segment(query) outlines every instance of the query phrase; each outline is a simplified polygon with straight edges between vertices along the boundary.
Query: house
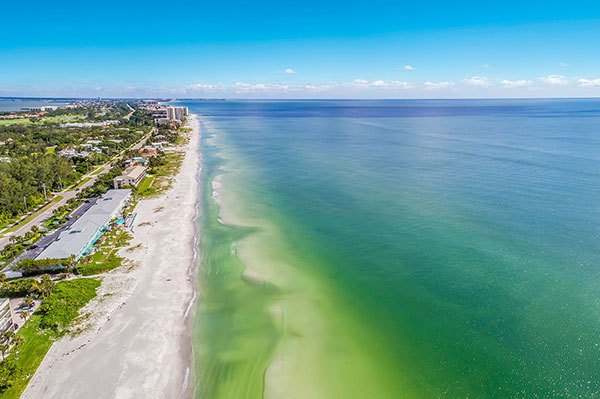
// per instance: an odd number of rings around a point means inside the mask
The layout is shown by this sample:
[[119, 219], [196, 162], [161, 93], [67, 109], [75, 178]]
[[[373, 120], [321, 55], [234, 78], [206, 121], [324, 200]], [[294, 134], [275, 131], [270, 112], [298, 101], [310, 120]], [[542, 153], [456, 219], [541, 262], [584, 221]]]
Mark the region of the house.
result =
[[157, 157], [158, 156], [158, 152], [156, 148], [150, 146], [146, 146], [139, 150], [139, 154], [144, 157], [149, 158]]

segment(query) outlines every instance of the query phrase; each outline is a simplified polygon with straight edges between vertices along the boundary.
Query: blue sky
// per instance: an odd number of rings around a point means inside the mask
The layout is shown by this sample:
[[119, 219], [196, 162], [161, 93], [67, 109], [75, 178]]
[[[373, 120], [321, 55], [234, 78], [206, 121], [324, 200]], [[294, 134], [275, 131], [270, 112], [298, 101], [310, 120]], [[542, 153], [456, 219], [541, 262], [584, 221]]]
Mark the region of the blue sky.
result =
[[57, 0], [49, 3], [35, 0], [24, 10], [16, 1], [3, 5], [3, 24], [0, 28], [0, 96], [135, 96], [268, 98], [394, 98], [501, 97], [573, 97], [600, 96], [600, 1], [506, 1], [491, 3], [464, 0], [411, 2], [370, 0], [280, 2], [276, 1], [117, 1], [87, 2]]

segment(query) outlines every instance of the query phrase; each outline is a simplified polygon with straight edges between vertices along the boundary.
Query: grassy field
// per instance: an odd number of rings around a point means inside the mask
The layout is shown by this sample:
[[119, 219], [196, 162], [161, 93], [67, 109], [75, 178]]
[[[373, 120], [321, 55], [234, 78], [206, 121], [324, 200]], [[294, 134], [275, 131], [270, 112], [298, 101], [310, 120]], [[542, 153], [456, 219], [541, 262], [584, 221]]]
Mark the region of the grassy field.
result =
[[27, 118], [22, 118], [18, 119], [4, 119], [0, 120], [0, 126], [5, 125], [15, 125], [30, 124], [31, 122], [31, 120]]
[[117, 255], [118, 250], [128, 245], [131, 237], [127, 231], [119, 229], [115, 229], [106, 233], [96, 245], [95, 252], [82, 260], [81, 265], [77, 267], [79, 274], [86, 276], [103, 273], [114, 269], [118, 267], [122, 264], [123, 259]]
[[149, 197], [155, 194], [157, 192], [156, 191], [153, 186], [153, 183], [155, 179], [155, 175], [146, 175], [142, 180], [137, 187], [137, 193], [142, 197]]
[[85, 119], [82, 115], [60, 115], [58, 116], [45, 117], [29, 119], [31, 118], [7, 119], [0, 120], [0, 125], [30, 124], [35, 123], [45, 124], [46, 123], [62, 123], [79, 122]]
[[18, 375], [10, 388], [0, 392], [0, 399], [18, 399], [54, 341], [64, 333], [66, 328], [74, 323], [81, 308], [96, 296], [96, 289], [100, 286], [100, 281], [91, 278], [83, 279], [63, 281], [56, 284], [51, 293], [44, 301], [42, 305], [27, 321], [17, 334], [21, 336], [24, 341], [18, 352], [18, 358], [14, 353], [6, 357], [15, 360], [19, 368]]
[[102, 172], [102, 171], [104, 168], [104, 166], [102, 166], [98, 168], [91, 173], [91, 176], [93, 176], [97, 175]]
[[72, 189], [77, 189], [81, 188], [81, 187], [92, 179], [92, 177], [86, 177], [79, 181], [75, 187]]

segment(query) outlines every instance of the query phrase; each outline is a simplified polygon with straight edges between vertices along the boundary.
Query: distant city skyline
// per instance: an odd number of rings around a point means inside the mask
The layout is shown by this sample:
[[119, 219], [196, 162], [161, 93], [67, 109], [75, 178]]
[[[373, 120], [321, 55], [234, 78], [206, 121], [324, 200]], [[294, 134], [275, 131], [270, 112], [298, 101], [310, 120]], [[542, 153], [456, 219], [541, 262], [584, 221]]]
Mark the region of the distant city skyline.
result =
[[76, 6], [63, 0], [52, 3], [36, 5], [31, 13], [23, 13], [15, 2], [5, 5], [7, 15], [14, 15], [3, 23], [3, 38], [0, 42], [0, 96], [89, 97], [188, 97], [261, 98], [455, 98], [494, 97], [600, 97], [600, 55], [595, 51], [600, 33], [600, 3], [576, 0], [565, 6], [564, 2], [526, 2], [510, 0], [494, 6], [463, 0], [450, 4], [440, 1], [409, 4], [378, 0], [365, 3], [350, 1], [324, 4], [310, 0], [297, 7], [264, 0], [250, 4], [237, 1], [219, 4], [203, 4], [183, 0], [178, 7], [163, 7], [156, 1], [120, 3], [113, 1]]

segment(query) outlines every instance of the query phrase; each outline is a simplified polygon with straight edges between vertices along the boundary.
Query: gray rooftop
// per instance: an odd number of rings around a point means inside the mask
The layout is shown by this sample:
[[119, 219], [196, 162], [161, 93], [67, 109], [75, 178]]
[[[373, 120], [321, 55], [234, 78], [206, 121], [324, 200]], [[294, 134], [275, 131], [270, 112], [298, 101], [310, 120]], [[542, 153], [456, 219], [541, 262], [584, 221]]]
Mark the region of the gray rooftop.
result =
[[85, 213], [67, 229], [61, 233], [57, 239], [46, 248], [40, 254], [36, 259], [64, 259], [77, 254], [85, 247], [99, 230], [106, 225], [119, 209], [123, 200], [131, 194], [131, 189], [114, 189], [108, 191]]

